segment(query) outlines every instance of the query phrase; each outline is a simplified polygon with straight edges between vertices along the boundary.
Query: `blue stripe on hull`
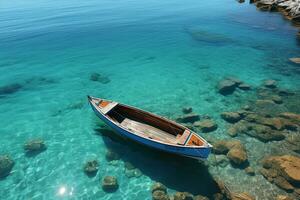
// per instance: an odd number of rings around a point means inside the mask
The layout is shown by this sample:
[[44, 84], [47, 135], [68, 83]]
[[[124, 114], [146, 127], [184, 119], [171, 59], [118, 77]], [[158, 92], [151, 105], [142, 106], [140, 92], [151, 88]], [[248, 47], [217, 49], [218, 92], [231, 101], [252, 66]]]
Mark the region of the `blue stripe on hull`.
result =
[[177, 154], [182, 156], [189, 157], [197, 159], [206, 159], [210, 153], [211, 149], [210, 147], [195, 148], [191, 148], [184, 146], [182, 147], [178, 146], [174, 146], [160, 143], [150, 140], [147, 139], [134, 134], [120, 127], [113, 123], [104, 116], [91, 104], [92, 108], [98, 117], [114, 130], [120, 135], [124, 137], [128, 138], [137, 142], [148, 146], [157, 149], [170, 153]]

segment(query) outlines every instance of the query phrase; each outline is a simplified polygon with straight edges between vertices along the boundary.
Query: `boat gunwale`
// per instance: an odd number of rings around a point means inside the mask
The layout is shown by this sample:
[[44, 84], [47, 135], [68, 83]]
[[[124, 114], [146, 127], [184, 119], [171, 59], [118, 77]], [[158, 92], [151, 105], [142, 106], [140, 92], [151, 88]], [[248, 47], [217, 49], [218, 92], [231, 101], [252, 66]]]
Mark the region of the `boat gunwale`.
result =
[[98, 99], [110, 102], [116, 102], [110, 100], [99, 98], [94, 97], [90, 97], [89, 101], [96, 110], [104, 117], [115, 125], [127, 132], [131, 133], [131, 134], [147, 140], [151, 140], [151, 141], [165, 145], [182, 148], [202, 149], [205, 148], [212, 148], [212, 145], [209, 143], [203, 138], [197, 134], [193, 131], [184, 126], [179, 124], [164, 117], [160, 116], [157, 115], [141, 109], [137, 108], [136, 107], [127, 105], [117, 102], [119, 105], [138, 110], [142, 111], [153, 116], [174, 124], [174, 123], [182, 128], [186, 129], [184, 130], [189, 130], [192, 134], [190, 135], [196, 135], [196, 136], [201, 138], [206, 146], [202, 145], [203, 146], [189, 146], [174, 144], [165, 142], [151, 138], [146, 137], [142, 135], [137, 134], [131, 131], [119, 123], [117, 123], [113, 120], [104, 114], [99, 108], [92, 100], [93, 99]]

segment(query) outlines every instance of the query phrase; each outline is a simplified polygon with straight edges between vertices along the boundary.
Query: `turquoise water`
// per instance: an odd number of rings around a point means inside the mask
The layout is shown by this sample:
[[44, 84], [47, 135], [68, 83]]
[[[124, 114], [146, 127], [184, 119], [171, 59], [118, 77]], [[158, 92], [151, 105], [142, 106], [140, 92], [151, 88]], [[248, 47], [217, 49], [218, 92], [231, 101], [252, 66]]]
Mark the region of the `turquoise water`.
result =
[[[254, 6], [230, 1], [215, 0], [207, 1], [166, 1], [150, 0], [146, 1], [126, 0], [81, 1], [13, 0], [0, 3], [0, 87], [20, 85], [0, 94], [0, 132], [1, 136], [0, 153], [10, 154], [16, 163], [10, 176], [0, 181], [0, 199], [151, 199], [150, 188], [153, 182], [160, 181], [170, 189], [170, 193], [177, 191], [187, 191], [197, 194], [211, 195], [213, 191], [209, 184], [210, 176], [220, 176], [236, 192], [246, 191], [260, 199], [273, 199], [276, 195], [285, 193], [268, 182], [259, 173], [252, 177], [246, 175], [242, 170], [233, 168], [229, 165], [220, 170], [214, 167], [206, 168], [196, 162], [163, 155], [133, 144], [101, 136], [97, 130], [101, 124], [87, 104], [86, 95], [88, 94], [118, 101], [148, 110], [173, 119], [180, 115], [182, 107], [191, 106], [195, 112], [211, 116], [220, 125], [216, 132], [202, 134], [206, 139], [227, 138], [225, 122], [218, 116], [221, 112], [240, 108], [255, 93], [239, 91], [233, 95], [224, 97], [218, 94], [215, 88], [218, 81], [227, 76], [235, 76], [254, 87], [259, 86], [266, 79], [277, 79], [281, 86], [293, 90], [300, 88], [300, 71], [298, 66], [289, 62], [288, 58], [300, 56], [299, 43], [296, 38], [297, 29], [293, 27], [278, 14], [257, 12]], [[272, 143], [265, 144], [255, 139], [243, 136], [239, 136], [246, 144], [250, 162], [254, 165], [263, 155], [272, 152]], [[27, 139], [43, 138], [48, 146], [46, 151], [34, 157], [29, 157], [24, 154], [23, 145]], [[115, 175], [118, 179], [120, 186], [117, 192], [108, 194], [102, 191], [100, 180], [106, 175]], [[97, 159], [100, 163], [100, 169], [96, 177], [90, 178], [83, 173], [83, 164], [90, 159]], [[124, 172], [124, 164], [128, 160], [144, 174], [140, 178], [128, 178]], [[120, 160], [112, 163], [105, 161], [105, 152], [110, 148], [122, 155]], [[105, 83], [90, 81], [90, 75], [96, 71], [111, 81]], [[66, 187], [66, 193], [60, 196], [59, 191], [61, 187]], [[194, 33], [204, 33], [205, 37], [200, 38]]]

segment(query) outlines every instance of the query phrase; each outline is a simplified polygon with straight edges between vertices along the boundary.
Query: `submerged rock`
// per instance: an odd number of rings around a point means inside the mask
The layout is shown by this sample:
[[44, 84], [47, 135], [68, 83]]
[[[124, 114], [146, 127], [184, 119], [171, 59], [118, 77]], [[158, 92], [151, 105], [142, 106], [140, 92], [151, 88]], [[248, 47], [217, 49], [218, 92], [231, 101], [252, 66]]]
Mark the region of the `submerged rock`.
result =
[[209, 198], [201, 195], [197, 195], [193, 197], [195, 198], [192, 200], [209, 200]]
[[169, 200], [169, 196], [167, 194], [167, 190], [166, 186], [158, 182], [156, 182], [152, 185], [151, 189], [152, 195], [152, 199], [155, 200]]
[[242, 90], [250, 90], [251, 88], [251, 86], [247, 84], [242, 82], [242, 81], [237, 78], [233, 77], [228, 77], [222, 80], [218, 83], [218, 87], [217, 87], [219, 91], [222, 95], [227, 95], [231, 94], [236, 90], [234, 89], [238, 88]]
[[207, 120], [198, 121], [193, 124], [193, 125], [201, 130], [201, 131], [206, 133], [209, 132], [216, 130], [218, 127], [216, 123], [213, 120], [209, 119], [205, 119]]
[[256, 3], [256, 5], [259, 10], [266, 11], [278, 11], [276, 6], [275, 1], [271, 0], [257, 0]]
[[231, 126], [227, 131], [227, 134], [232, 137], [236, 137], [238, 135], [239, 131], [235, 126]]
[[300, 125], [300, 114], [298, 114], [287, 112], [283, 112], [285, 113], [280, 113], [280, 114], [279, 116], [283, 118], [287, 119], [294, 123], [298, 125]]
[[251, 89], [251, 86], [247, 84], [243, 83], [239, 85], [238, 84], [238, 88], [242, 90], [246, 90], [244, 91], [249, 90]]
[[289, 192], [293, 192], [295, 190], [299, 190], [300, 188], [300, 157], [298, 156], [289, 155], [285, 155], [283, 156], [273, 156], [267, 157], [262, 160], [262, 163], [263, 167], [261, 171], [262, 174], [268, 181], [273, 182], [279, 187]]
[[183, 113], [186, 114], [192, 113], [193, 110], [192, 107], [184, 107], [182, 110]]
[[3, 178], [9, 175], [14, 165], [14, 161], [9, 157], [11, 156], [5, 155], [1, 155], [0, 158], [0, 178]]
[[244, 147], [240, 146], [242, 147], [237, 148], [237, 147], [230, 149], [228, 153], [227, 152], [227, 156], [231, 162], [237, 165], [240, 165], [246, 162], [248, 159], [247, 153]]
[[[284, 105], [287, 109], [284, 111], [282, 112], [285, 112], [290, 111], [288, 112], [294, 111], [292, 112], [300, 114], [300, 105], [299, 101], [300, 97], [300, 89], [299, 92], [298, 92], [293, 95], [289, 96], [284, 99]], [[299, 69], [300, 71], [300, 68]]]
[[268, 126], [273, 129], [278, 130], [282, 130], [284, 126], [283, 121], [282, 122], [280, 118], [277, 118], [273, 117], [275, 118], [263, 117], [257, 116], [257, 118], [252, 119], [255, 123], [264, 125]]
[[159, 190], [155, 191], [152, 193], [152, 199], [155, 200], [170, 200], [169, 196], [163, 191]]
[[134, 177], [138, 178], [138, 177], [142, 176], [142, 172], [138, 169], [134, 169], [128, 170], [130, 169], [125, 169], [125, 175], [129, 178], [133, 178]]
[[260, 87], [258, 88], [257, 89], [257, 96], [261, 99], [266, 99], [271, 95], [277, 94], [273, 92], [275, 91], [269, 89], [269, 88], [264, 87]]
[[250, 111], [251, 109], [252, 108], [248, 105], [244, 105], [246, 106], [243, 106], [243, 109], [246, 111]]
[[218, 193], [215, 194], [214, 197], [215, 200], [232, 199], [232, 194], [230, 190], [228, 188], [223, 181], [217, 178], [214, 178], [215, 184], [216, 184], [216, 188], [219, 190]]
[[[291, 120], [281, 117], [266, 117], [256, 114], [252, 113], [254, 114], [250, 114], [245, 117], [245, 121], [267, 126], [275, 130], [281, 130], [285, 129], [290, 130], [296, 130], [298, 126], [299, 125]], [[251, 124], [250, 123], [246, 125], [248, 125], [248, 129], [251, 128]]]
[[277, 104], [272, 100], [269, 100], [265, 99], [263, 100], [258, 100], [255, 102], [253, 111], [254, 111], [259, 114], [264, 115], [268, 115], [272, 116], [286, 111], [286, 108], [284, 106]]
[[39, 153], [46, 150], [47, 149], [46, 145], [42, 139], [32, 139], [34, 140], [27, 141], [24, 146], [24, 150], [28, 153]]
[[272, 130], [270, 127], [263, 125], [251, 123], [248, 123], [247, 125], [247, 129], [241, 132], [242, 133], [243, 133], [256, 138], [264, 142], [275, 141], [279, 141], [284, 139], [285, 137], [285, 135], [280, 131]]
[[125, 168], [129, 170], [131, 170], [135, 169], [135, 166], [131, 163], [129, 162], [125, 162]]
[[221, 117], [226, 121], [230, 123], [235, 123], [242, 119], [242, 115], [237, 112], [223, 112], [222, 114], [221, 112]]
[[151, 190], [152, 193], [156, 191], [162, 191], [166, 193], [167, 193], [167, 189], [166, 186], [159, 182], [156, 182], [152, 185]]
[[227, 134], [231, 136], [232, 137], [234, 137], [238, 135], [238, 133], [244, 133], [242, 132], [247, 131], [248, 127], [247, 126], [247, 122], [244, 120], [240, 120], [240, 121], [234, 124], [227, 130]]
[[277, 82], [274, 80], [270, 79], [265, 81], [264, 82], [264, 86], [268, 88], [272, 88], [272, 89], [277, 87]]
[[220, 180], [215, 178], [214, 180], [216, 184], [218, 191], [219, 189], [218, 193], [214, 194], [214, 199], [217, 200], [255, 200], [255, 198], [251, 195], [246, 192], [238, 193], [230, 191], [223, 181]]
[[232, 197], [231, 200], [255, 200], [255, 198], [249, 194], [245, 192], [241, 193], [232, 193]]
[[125, 162], [125, 175], [129, 178], [136, 177], [140, 177], [142, 174], [142, 172], [129, 162]]
[[221, 140], [215, 143], [214, 142], [213, 148], [214, 152], [218, 154], [226, 154], [228, 158], [231, 162], [232, 163], [236, 165], [242, 165], [247, 163], [248, 159], [247, 153], [245, 148], [239, 140]]
[[226, 154], [229, 150], [228, 143], [229, 142], [225, 140], [221, 140], [216, 142], [213, 144], [213, 152], [216, 154]]
[[255, 106], [259, 108], [259, 109], [265, 107], [272, 107], [272, 109], [276, 107], [274, 106], [276, 106], [272, 100], [258, 100], [255, 102]]
[[227, 154], [229, 150], [235, 146], [240, 146], [242, 145], [240, 141], [238, 140], [220, 140], [216, 142], [213, 145], [213, 147], [214, 153], [219, 154]]
[[200, 116], [198, 114], [190, 113], [191, 114], [187, 114], [177, 118], [176, 121], [180, 122], [181, 123], [194, 123], [196, 121], [200, 120]]
[[238, 84], [234, 81], [229, 79], [225, 79], [225, 80], [220, 81], [218, 84], [217, 88], [219, 93], [223, 95], [228, 95], [232, 94], [235, 90]]
[[110, 79], [106, 76], [104, 76], [98, 73], [92, 73], [90, 76], [90, 80], [93, 81], [99, 82], [103, 84], [106, 84], [110, 82]]
[[105, 157], [107, 161], [110, 161], [108, 162], [115, 160], [119, 160], [120, 158], [119, 154], [118, 154], [115, 152], [111, 150], [107, 150]]
[[300, 135], [291, 135], [287, 137], [286, 142], [286, 144], [285, 142], [287, 148], [297, 153], [300, 153]]
[[174, 195], [173, 199], [176, 200], [193, 200], [193, 195], [187, 192], [176, 192]]
[[273, 102], [279, 104], [283, 103], [283, 101], [281, 97], [277, 95], [272, 95], [271, 97], [270, 95], [270, 100], [275, 101]]
[[277, 92], [279, 96], [288, 97], [289, 96], [293, 96], [295, 93], [291, 91], [284, 88], [278, 88], [278, 91]]
[[141, 170], [137, 169], [135, 169], [134, 172], [134, 176], [138, 178], [139, 177], [143, 175]]
[[117, 190], [119, 186], [118, 183], [117, 178], [113, 176], [105, 176], [103, 180], [102, 181], [102, 189], [107, 192], [113, 192]]
[[224, 194], [219, 193], [215, 193], [213, 196], [213, 200], [221, 200], [228, 199], [222, 195]]
[[249, 166], [245, 168], [245, 171], [248, 175], [253, 176], [255, 175], [255, 172], [253, 168]]
[[278, 195], [275, 200], [293, 200], [293, 199], [287, 196], [283, 195]]
[[266, 125], [272, 128], [273, 129], [278, 130], [289, 129], [293, 129], [296, 127], [292, 128], [293, 124], [287, 120], [285, 120], [281, 118], [277, 117], [272, 117], [274, 118], [262, 118], [261, 123], [261, 124]]
[[83, 168], [85, 173], [88, 175], [95, 175], [97, 172], [99, 168], [99, 164], [97, 160], [90, 160], [92, 161], [87, 161], [84, 166], [84, 168]]

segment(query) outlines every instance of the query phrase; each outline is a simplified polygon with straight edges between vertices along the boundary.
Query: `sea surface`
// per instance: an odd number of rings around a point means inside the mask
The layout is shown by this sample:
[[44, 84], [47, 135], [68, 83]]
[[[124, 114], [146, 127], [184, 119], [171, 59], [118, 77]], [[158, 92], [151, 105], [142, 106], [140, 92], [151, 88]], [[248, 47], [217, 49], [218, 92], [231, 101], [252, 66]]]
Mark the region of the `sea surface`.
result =
[[[243, 170], [228, 165], [222, 168], [196, 162], [160, 153], [101, 133], [104, 125], [94, 114], [88, 104], [86, 96], [90, 95], [114, 100], [141, 108], [172, 119], [182, 115], [182, 107], [193, 107], [193, 112], [203, 115], [209, 115], [218, 125], [218, 129], [210, 133], [198, 133], [208, 140], [230, 138], [226, 133], [227, 125], [220, 117], [221, 112], [238, 109], [254, 96], [254, 91], [238, 91], [228, 96], [220, 95], [216, 89], [217, 83], [225, 77], [234, 76], [255, 88], [260, 86], [265, 79], [276, 79], [280, 86], [292, 90], [300, 89], [300, 71], [298, 66], [290, 62], [288, 58], [300, 56], [299, 42], [296, 38], [297, 29], [278, 13], [258, 12], [254, 6], [247, 3], [240, 4], [233, 0], [211, 0], [207, 1], [191, 0], [180, 1], [142, 0], [52, 0], [2, 0], [0, 6], [0, 154], [9, 154], [15, 162], [12, 172], [8, 177], [0, 180], [0, 200], [13, 200], [91, 199], [120, 200], [151, 199], [151, 186], [156, 180], [166, 185], [170, 194], [176, 191], [183, 191], [210, 196], [214, 190], [208, 184], [212, 177], [219, 177], [235, 192], [247, 192], [259, 199], [272, 199], [279, 194], [287, 194], [282, 190], [270, 183], [258, 173], [254, 176], [246, 175]], [[238, 139], [246, 145], [251, 165], [259, 170], [258, 159], [273, 152], [272, 143], [264, 143], [254, 138], [239, 135]], [[47, 150], [35, 156], [27, 156], [24, 152], [23, 146], [26, 141], [41, 137], [47, 145]], [[119, 188], [115, 193], [105, 193], [101, 187], [101, 179], [107, 175], [117, 176]], [[99, 171], [95, 177], [88, 177], [83, 171], [84, 162], [91, 159], [96, 159], [100, 162]], [[127, 177], [124, 166], [127, 161], [131, 163], [143, 174], [138, 177]], [[120, 160], [109, 162], [104, 158], [108, 149], [118, 152], [121, 156]], [[97, 82], [90, 79], [92, 73], [98, 73], [101, 78]]]

